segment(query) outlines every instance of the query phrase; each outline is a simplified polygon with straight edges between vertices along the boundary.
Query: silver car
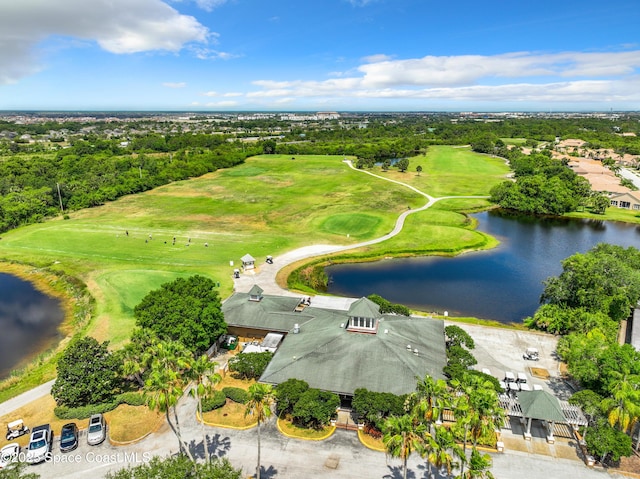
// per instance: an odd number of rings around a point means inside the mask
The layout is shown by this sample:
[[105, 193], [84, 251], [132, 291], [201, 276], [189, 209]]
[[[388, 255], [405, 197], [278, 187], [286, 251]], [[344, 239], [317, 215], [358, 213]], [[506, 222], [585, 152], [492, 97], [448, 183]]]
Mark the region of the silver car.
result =
[[106, 430], [107, 428], [105, 420], [102, 414], [95, 414], [90, 417], [89, 421], [89, 425], [87, 435], [87, 441], [89, 445], [97, 445], [101, 443], [105, 440], [106, 436]]

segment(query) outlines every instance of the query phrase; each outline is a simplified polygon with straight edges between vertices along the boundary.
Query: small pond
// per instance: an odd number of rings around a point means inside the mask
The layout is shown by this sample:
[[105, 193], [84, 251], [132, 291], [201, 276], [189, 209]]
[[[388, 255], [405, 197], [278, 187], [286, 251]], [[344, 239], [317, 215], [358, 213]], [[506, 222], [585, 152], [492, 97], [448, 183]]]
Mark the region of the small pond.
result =
[[0, 379], [6, 378], [11, 371], [49, 347], [60, 338], [58, 328], [64, 318], [64, 313], [58, 299], [47, 296], [34, 288], [32, 284], [17, 277], [9, 274], [0, 273]]

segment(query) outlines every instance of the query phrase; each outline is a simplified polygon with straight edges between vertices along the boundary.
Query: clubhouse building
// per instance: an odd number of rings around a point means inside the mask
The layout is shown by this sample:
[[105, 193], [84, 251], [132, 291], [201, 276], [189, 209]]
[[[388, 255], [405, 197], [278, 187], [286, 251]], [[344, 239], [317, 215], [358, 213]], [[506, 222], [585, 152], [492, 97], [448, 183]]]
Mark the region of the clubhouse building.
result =
[[388, 392], [399, 395], [414, 392], [417, 379], [429, 375], [437, 379], [444, 377], [442, 371], [446, 363], [444, 322], [428, 318], [381, 314], [377, 304], [365, 298], [352, 301], [338, 298], [334, 301], [324, 301], [320, 298], [309, 299], [284, 296], [265, 295], [259, 286], [255, 285], [248, 293], [235, 293], [223, 303], [222, 309], [231, 334], [243, 337], [263, 338], [269, 333], [280, 333], [285, 335], [272, 360], [260, 378], [260, 382], [276, 385], [292, 378], [304, 380], [310, 387], [333, 392], [340, 395], [343, 400], [349, 401], [356, 389], [363, 388], [378, 392]]

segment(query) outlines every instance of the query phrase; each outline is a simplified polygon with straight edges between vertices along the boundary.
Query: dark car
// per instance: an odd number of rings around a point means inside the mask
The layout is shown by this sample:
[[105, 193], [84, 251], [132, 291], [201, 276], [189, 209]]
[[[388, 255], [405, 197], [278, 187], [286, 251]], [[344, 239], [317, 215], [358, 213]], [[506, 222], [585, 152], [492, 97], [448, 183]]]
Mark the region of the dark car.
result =
[[68, 423], [63, 426], [61, 431], [60, 440], [60, 452], [68, 452], [74, 450], [78, 445], [78, 428], [76, 423]]

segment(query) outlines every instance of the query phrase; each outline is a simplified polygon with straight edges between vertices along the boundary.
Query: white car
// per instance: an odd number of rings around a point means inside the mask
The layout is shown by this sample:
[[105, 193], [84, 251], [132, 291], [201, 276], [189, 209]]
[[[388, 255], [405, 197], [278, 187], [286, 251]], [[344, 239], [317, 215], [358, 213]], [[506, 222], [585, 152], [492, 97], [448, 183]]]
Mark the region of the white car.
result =
[[19, 461], [20, 445], [17, 443], [10, 443], [2, 448], [0, 451], [0, 469], [7, 467], [10, 463]]
[[102, 414], [95, 414], [90, 417], [87, 435], [87, 441], [89, 445], [97, 445], [101, 443], [105, 440], [106, 436], [106, 423]]
[[27, 448], [26, 462], [33, 464], [39, 463], [49, 459], [53, 441], [53, 433], [49, 424], [33, 427], [29, 444]]

